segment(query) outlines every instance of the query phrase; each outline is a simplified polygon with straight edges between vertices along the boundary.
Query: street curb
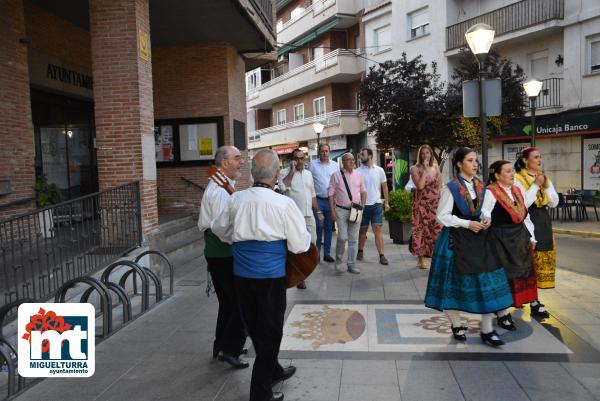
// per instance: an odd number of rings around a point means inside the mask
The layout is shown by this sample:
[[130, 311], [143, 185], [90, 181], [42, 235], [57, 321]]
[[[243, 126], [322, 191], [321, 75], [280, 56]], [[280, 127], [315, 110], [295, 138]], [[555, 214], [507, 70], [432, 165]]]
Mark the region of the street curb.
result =
[[557, 228], [553, 228], [553, 233], [556, 234], [561, 234], [568, 235], [585, 238], [600, 238], [600, 232], [581, 231], [575, 230]]

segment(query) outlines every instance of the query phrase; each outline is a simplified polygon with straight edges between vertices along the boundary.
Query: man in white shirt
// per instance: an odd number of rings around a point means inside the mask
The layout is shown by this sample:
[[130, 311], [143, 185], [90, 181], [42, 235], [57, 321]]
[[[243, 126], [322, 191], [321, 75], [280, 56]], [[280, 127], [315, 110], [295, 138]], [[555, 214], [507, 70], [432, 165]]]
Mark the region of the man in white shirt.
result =
[[[363, 260], [363, 251], [366, 240], [366, 236], [368, 229], [370, 223], [374, 234], [376, 247], [378, 251], [380, 264], [385, 265], [390, 264], [384, 254], [384, 243], [382, 227], [383, 217], [383, 207], [387, 212], [389, 209], [387, 181], [385, 171], [380, 167], [374, 164], [373, 159], [373, 151], [368, 148], [362, 148], [360, 155], [362, 164], [358, 169], [362, 174], [367, 193], [366, 204], [362, 217], [360, 228], [357, 260]], [[382, 208], [381, 195], [382, 191], [384, 196], [384, 203]]]
[[[311, 242], [316, 244], [316, 230], [314, 213], [319, 221], [323, 222], [323, 213], [319, 208], [317, 202], [313, 179], [311, 172], [305, 169], [305, 153], [300, 149], [295, 149], [292, 154], [293, 158], [292, 163], [288, 172], [284, 178], [279, 180], [279, 188], [283, 194], [290, 197], [296, 204], [305, 218], [306, 227], [311, 236]], [[296, 287], [300, 289], [306, 289], [306, 285], [304, 281]]]
[[232, 243], [234, 262], [234, 277], [242, 316], [254, 345], [256, 356], [253, 368], [250, 391], [250, 401], [283, 400], [283, 394], [271, 392], [273, 384], [291, 377], [296, 371], [296, 367], [283, 368], [278, 361], [278, 355], [283, 332], [284, 317], [286, 306], [286, 287], [285, 266], [288, 252], [299, 253], [307, 251], [310, 245], [311, 238], [305, 227], [305, 219], [293, 200], [274, 191], [280, 173], [278, 156], [273, 150], [265, 149], [257, 153], [252, 162], [253, 187], [233, 194], [223, 212], [213, 223], [212, 230], [223, 242]]
[[319, 145], [319, 160], [313, 160], [308, 167], [313, 177], [317, 201], [319, 209], [323, 214], [323, 220], [316, 219], [317, 243], [317, 248], [320, 253], [323, 244], [323, 260], [331, 263], [335, 261], [331, 254], [331, 246], [333, 230], [333, 224], [332, 215], [329, 204], [329, 194], [328, 190], [332, 174], [341, 169], [336, 162], [329, 160], [330, 148], [328, 144], [323, 143]]
[[[230, 195], [226, 190], [210, 180], [203, 195], [199, 214], [198, 227], [204, 235], [205, 244], [204, 255], [207, 261], [207, 268], [211, 276], [219, 304], [218, 314], [213, 347], [213, 357], [226, 362], [237, 368], [245, 368], [249, 366], [248, 362], [240, 358], [246, 338], [238, 305], [234, 282], [232, 249], [230, 245], [221, 241], [210, 229], [212, 223], [221, 213], [229, 201]], [[235, 180], [238, 176], [240, 168], [244, 165], [245, 159], [237, 148], [233, 146], [221, 146], [215, 154], [215, 165], [226, 177], [231, 187], [235, 188]]]

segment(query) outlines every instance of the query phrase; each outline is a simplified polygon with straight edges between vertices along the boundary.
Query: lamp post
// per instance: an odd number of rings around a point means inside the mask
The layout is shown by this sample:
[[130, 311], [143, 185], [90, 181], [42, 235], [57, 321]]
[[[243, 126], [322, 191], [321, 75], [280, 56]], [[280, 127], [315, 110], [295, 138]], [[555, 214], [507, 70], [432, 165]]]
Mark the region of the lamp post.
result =
[[535, 134], [536, 130], [535, 123], [535, 114], [536, 100], [543, 86], [543, 82], [533, 78], [522, 84], [526, 93], [530, 100], [531, 116], [531, 138], [532, 146], [535, 147]]
[[325, 126], [321, 123], [320, 122], [316, 122], [313, 124], [313, 128], [317, 136], [317, 152], [320, 145], [320, 136], [323, 131]]
[[480, 131], [482, 151], [483, 177], [485, 182], [488, 178], [488, 160], [487, 137], [487, 130], [486, 113], [484, 109], [485, 100], [483, 84], [485, 75], [484, 63], [494, 38], [495, 33], [495, 29], [487, 24], [480, 23], [470, 27], [464, 35], [471, 51], [478, 60], [479, 68], [478, 80], [479, 86], [479, 102], [480, 124]]

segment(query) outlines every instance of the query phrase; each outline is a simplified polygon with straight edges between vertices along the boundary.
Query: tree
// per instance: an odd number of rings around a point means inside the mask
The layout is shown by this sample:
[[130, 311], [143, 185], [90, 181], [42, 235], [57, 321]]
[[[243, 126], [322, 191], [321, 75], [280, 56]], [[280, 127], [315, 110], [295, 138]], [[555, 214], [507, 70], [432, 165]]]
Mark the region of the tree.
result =
[[401, 59], [393, 61], [387, 61], [371, 67], [360, 88], [361, 107], [366, 116], [368, 131], [375, 134], [379, 148], [412, 147], [427, 143], [437, 146], [442, 146], [448, 143], [448, 133], [452, 131], [446, 108], [446, 93], [444, 84], [440, 82], [436, 64], [432, 63], [429, 69], [420, 56], [408, 61], [406, 53], [402, 53]]
[[[509, 129], [510, 121], [524, 116], [524, 104], [525, 94], [522, 84], [525, 79], [524, 70], [518, 65], [514, 65], [511, 61], [492, 50], [488, 55], [484, 66], [489, 78], [501, 78], [502, 98], [502, 116], [488, 118], [488, 135], [497, 136], [502, 134]], [[448, 86], [447, 101], [447, 111], [451, 115], [452, 137], [455, 141], [455, 146], [480, 146], [479, 125], [479, 118], [465, 118], [462, 114], [462, 85], [465, 80], [477, 80], [479, 71], [478, 62], [470, 52], [464, 50], [459, 54], [458, 66], [454, 69], [451, 82]]]

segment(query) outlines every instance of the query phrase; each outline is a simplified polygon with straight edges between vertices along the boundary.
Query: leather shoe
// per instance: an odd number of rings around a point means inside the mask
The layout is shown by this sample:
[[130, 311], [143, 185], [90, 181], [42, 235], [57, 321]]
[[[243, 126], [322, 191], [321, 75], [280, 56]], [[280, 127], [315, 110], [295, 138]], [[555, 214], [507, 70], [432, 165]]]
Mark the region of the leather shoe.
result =
[[286, 380], [293, 376], [297, 370], [295, 366], [288, 366], [290, 367], [283, 368], [283, 369], [280, 375], [273, 379], [272, 384], [273, 385]]
[[238, 357], [235, 357], [229, 354], [223, 353], [221, 353], [218, 357], [219, 360], [225, 362], [229, 364], [233, 367], [237, 369], [249, 368], [249, 363], [246, 361]]
[[299, 283], [296, 287], [299, 289], [306, 289], [307, 287], [305, 282], [303, 281]]
[[325, 255], [323, 259], [325, 261], [331, 263], [335, 261], [333, 257], [329, 255]]
[[284, 396], [283, 393], [279, 392], [274, 392], [271, 398], [270, 397], [270, 401], [282, 401], [284, 400]]
[[491, 331], [493, 332], [487, 333], [480, 332], [481, 340], [482, 338], [483, 343], [489, 345], [493, 347], [497, 347], [501, 346], [505, 344], [505, 342], [501, 340], [497, 333], [495, 331]]

